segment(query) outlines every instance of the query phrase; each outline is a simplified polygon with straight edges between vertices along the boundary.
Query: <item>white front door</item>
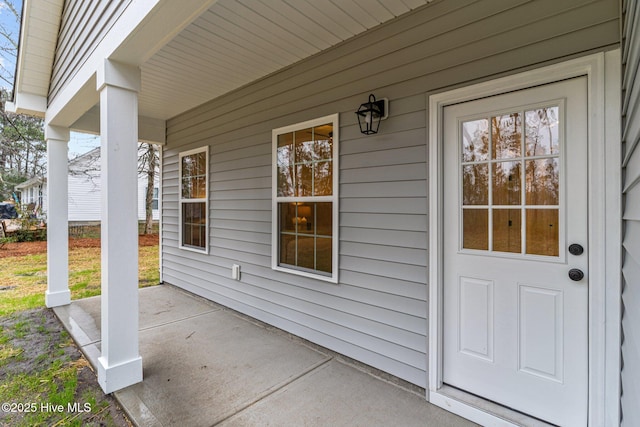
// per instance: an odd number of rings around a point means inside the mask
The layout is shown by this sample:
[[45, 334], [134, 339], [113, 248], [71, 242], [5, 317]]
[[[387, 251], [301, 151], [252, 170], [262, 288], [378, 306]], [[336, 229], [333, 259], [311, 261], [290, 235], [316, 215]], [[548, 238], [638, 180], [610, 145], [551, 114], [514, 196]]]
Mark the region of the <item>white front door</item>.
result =
[[563, 426], [586, 425], [588, 410], [588, 321], [587, 78], [583, 77], [444, 107], [444, 287], [443, 382], [534, 417]]

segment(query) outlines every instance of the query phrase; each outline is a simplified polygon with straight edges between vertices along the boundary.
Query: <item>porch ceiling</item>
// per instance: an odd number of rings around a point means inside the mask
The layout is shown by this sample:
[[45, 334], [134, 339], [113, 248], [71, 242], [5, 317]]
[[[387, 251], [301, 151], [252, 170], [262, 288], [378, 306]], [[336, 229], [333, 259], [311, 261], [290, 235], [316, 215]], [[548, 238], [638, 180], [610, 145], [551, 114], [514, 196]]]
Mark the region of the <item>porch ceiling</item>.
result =
[[149, 117], [168, 119], [219, 96], [324, 50], [369, 29], [430, 2], [432, 0], [356, 0], [347, 2], [339, 0], [220, 0], [142, 65], [142, 90], [139, 97], [140, 114]]

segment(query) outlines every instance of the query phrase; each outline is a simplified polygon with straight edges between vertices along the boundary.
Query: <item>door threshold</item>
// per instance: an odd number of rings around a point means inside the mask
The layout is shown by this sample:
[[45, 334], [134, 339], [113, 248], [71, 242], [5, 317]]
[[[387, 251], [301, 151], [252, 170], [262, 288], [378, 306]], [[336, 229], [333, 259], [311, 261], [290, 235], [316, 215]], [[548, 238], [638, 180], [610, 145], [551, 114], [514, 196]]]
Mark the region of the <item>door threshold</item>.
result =
[[445, 384], [444, 384], [436, 391], [430, 391], [429, 396], [430, 403], [434, 404], [448, 411], [485, 426], [506, 427], [553, 427], [554, 425], [498, 404], [475, 395]]

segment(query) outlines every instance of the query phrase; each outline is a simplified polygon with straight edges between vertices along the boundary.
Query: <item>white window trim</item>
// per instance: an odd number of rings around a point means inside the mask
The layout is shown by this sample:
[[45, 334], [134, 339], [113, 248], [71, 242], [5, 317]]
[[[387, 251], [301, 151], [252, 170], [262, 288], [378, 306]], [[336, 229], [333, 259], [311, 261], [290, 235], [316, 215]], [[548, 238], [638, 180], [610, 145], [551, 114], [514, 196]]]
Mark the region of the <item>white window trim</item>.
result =
[[[209, 146], [199, 148], [179, 153], [178, 170], [179, 168], [178, 203], [178, 247], [184, 250], [208, 254], [209, 250], [209, 160]], [[206, 198], [196, 199], [182, 199], [182, 158], [186, 156], [195, 154], [205, 152], [206, 162], [206, 180], [205, 189]], [[205, 204], [206, 217], [205, 226], [206, 230], [205, 239], [205, 247], [201, 249], [195, 247], [183, 245], [182, 232], [183, 228], [182, 207], [183, 200], [190, 202], [204, 202]]]
[[[278, 271], [334, 283], [338, 282], [339, 214], [338, 197], [339, 183], [339, 113], [275, 129], [272, 132], [272, 269]], [[333, 174], [333, 196], [309, 197], [309, 202], [332, 202], [332, 275], [324, 275], [278, 265], [279, 253], [279, 235], [278, 202], [286, 202], [289, 198], [285, 197], [277, 198], [277, 159], [278, 135], [285, 133], [329, 123], [333, 123], [333, 138], [334, 142], [332, 162]]]
[[588, 76], [589, 118], [589, 235], [590, 249], [589, 272], [589, 356], [588, 425], [619, 425], [620, 360], [621, 234], [620, 223], [621, 211], [620, 184], [621, 180], [620, 157], [620, 81], [620, 49], [612, 51], [592, 55], [502, 78], [433, 95], [427, 95], [429, 132], [429, 266], [429, 324], [427, 380], [429, 386], [426, 398], [433, 404], [481, 424], [508, 426], [515, 425], [493, 412], [491, 404], [483, 400], [472, 404], [448, 391], [442, 380], [443, 267], [442, 262], [443, 235], [441, 231], [443, 222], [442, 201], [442, 117], [445, 106], [474, 99], [584, 75]]

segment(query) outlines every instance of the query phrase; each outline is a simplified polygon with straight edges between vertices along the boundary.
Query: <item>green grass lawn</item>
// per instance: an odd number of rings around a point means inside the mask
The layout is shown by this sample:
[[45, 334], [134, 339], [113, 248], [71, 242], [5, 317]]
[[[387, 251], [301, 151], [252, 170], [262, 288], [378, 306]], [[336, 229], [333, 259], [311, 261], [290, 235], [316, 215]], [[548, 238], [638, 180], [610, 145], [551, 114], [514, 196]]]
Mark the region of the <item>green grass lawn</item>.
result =
[[[44, 296], [47, 284], [47, 254], [37, 254], [20, 257], [9, 257], [0, 259], [0, 316], [4, 316], [15, 312], [44, 306]], [[83, 248], [70, 250], [69, 255], [69, 283], [72, 299], [79, 299], [99, 295], [101, 290], [100, 255], [100, 248]], [[159, 283], [158, 246], [139, 247], [139, 282], [141, 288]]]
[[[0, 404], [4, 404], [0, 410], [0, 425], [33, 426], [126, 426], [130, 424], [113, 398], [103, 394], [89, 365], [51, 310], [44, 308], [44, 297], [47, 281], [46, 253], [17, 257], [0, 258]], [[69, 250], [69, 285], [73, 299], [100, 295], [100, 247]], [[155, 285], [159, 282], [158, 245], [139, 247], [139, 287]]]

